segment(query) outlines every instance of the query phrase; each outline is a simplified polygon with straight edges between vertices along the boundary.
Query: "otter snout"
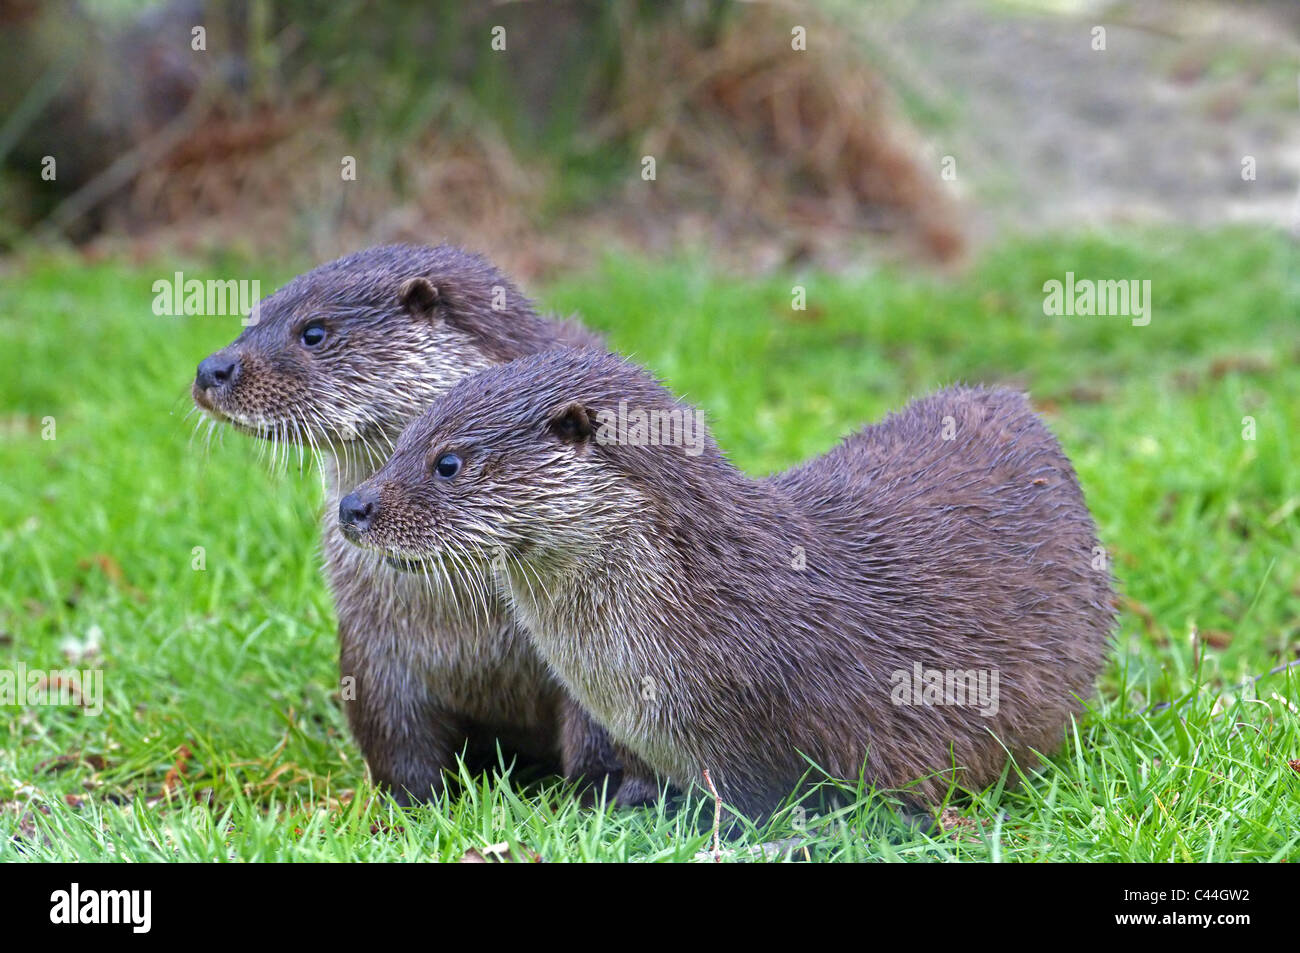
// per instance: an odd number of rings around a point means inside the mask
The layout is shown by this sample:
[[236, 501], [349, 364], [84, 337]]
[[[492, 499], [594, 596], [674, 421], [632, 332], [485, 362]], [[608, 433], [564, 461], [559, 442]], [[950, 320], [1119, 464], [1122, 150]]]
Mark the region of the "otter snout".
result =
[[197, 367], [195, 385], [201, 391], [232, 386], [241, 372], [243, 366], [238, 356], [223, 351], [219, 351], [205, 358]]
[[339, 521], [344, 534], [352, 538], [370, 528], [379, 508], [379, 495], [376, 489], [368, 487], [362, 487], [342, 498], [339, 505]]

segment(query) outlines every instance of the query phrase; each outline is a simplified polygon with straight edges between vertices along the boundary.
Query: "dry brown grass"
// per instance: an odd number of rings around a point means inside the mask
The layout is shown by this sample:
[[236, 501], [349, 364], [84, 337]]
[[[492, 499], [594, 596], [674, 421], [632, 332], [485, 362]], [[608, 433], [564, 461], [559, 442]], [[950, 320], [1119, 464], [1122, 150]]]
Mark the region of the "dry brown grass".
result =
[[601, 125], [602, 135], [639, 142], [642, 154], [655, 156], [670, 187], [656, 192], [630, 187], [627, 192], [665, 214], [684, 198], [712, 204], [727, 230], [790, 231], [814, 242], [816, 234], [833, 239], [866, 229], [901, 234], [916, 241], [923, 254], [946, 261], [960, 253], [964, 243], [936, 173], [924, 171], [918, 163], [919, 148], [880, 77], [830, 24], [810, 22], [806, 8], [798, 17], [811, 38], [809, 51], [792, 50], [790, 14], [774, 6], [748, 6], [721, 32], [715, 45], [702, 49], [672, 29], [625, 31], [623, 81], [610, 98], [613, 105]]
[[[581, 207], [548, 215], [545, 203], [561, 173], [554, 158], [518, 154], [493, 125], [464, 108], [437, 117], [404, 148], [387, 150], [381, 163], [367, 144], [344, 141], [337, 120], [341, 104], [330, 94], [298, 97], [293, 103], [243, 112], [214, 108], [196, 132], [135, 177], [112, 210], [108, 230], [132, 234], [135, 247], [193, 249], [232, 244], [253, 252], [292, 246], [320, 259], [378, 241], [449, 239], [487, 250], [524, 278], [568, 267], [614, 242], [638, 249], [669, 250], [685, 242], [726, 249], [753, 266], [816, 259], [850, 239], [874, 235], [923, 259], [947, 262], [959, 256], [965, 244], [953, 208], [934, 171], [921, 168], [919, 146], [881, 78], [834, 28], [800, 19], [813, 39], [808, 53], [790, 49], [790, 15], [775, 6], [745, 4], [709, 42], [667, 20], [624, 28], [618, 80], [592, 108], [580, 148], [631, 154], [625, 183]], [[342, 182], [339, 163], [344, 155], [358, 156], [358, 181]], [[657, 181], [641, 181], [641, 155], [656, 157]]]

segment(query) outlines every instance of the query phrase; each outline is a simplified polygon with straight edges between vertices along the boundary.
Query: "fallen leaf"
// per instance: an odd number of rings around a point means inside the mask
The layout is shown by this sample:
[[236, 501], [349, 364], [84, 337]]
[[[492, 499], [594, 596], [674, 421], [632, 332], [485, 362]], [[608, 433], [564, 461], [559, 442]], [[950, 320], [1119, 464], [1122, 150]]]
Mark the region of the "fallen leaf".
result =
[[164, 778], [163, 787], [164, 795], [170, 794], [186, 771], [188, 762], [192, 756], [192, 752], [187, 745], [181, 745], [177, 751], [177, 759]]
[[1158, 645], [1168, 645], [1167, 635], [1158, 629], [1158, 624], [1153, 612], [1144, 604], [1126, 595], [1120, 597], [1120, 604], [1139, 617], [1146, 631]]
[[1226, 356], [1215, 359], [1210, 366], [1209, 373], [1213, 379], [1218, 380], [1230, 373], [1259, 374], [1271, 372], [1274, 368], [1271, 360], [1265, 357], [1254, 355], [1240, 355], [1236, 356]]
[[127, 583], [123, 569], [114, 558], [104, 553], [95, 553], [88, 559], [79, 560], [78, 565], [80, 569], [87, 570], [93, 566], [97, 567], [112, 584], [126, 593], [136, 600], [141, 602], [145, 601], [145, 594], [139, 589]]
[[79, 679], [74, 676], [65, 676], [60, 673], [53, 673], [52, 676], [41, 676], [35, 686], [37, 691], [61, 694], [65, 692], [73, 704], [83, 706], [83, 699]]
[[1224, 649], [1233, 641], [1233, 633], [1220, 630], [1205, 630], [1200, 632], [1200, 636], [1207, 644], [1216, 649]]
[[83, 763], [95, 770], [103, 770], [106, 766], [106, 761], [102, 755], [96, 754], [87, 755], [78, 752], [61, 755], [42, 761], [35, 766], [35, 773], [53, 773]]

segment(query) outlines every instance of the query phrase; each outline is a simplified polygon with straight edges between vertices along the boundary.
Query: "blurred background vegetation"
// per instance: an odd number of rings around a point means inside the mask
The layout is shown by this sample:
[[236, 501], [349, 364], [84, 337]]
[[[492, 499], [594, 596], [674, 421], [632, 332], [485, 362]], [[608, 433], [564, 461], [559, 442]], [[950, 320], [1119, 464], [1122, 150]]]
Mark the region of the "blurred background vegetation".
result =
[[[323, 258], [382, 240], [458, 240], [492, 252], [525, 278], [569, 267], [614, 244], [657, 253], [701, 246], [731, 266], [763, 270], [811, 260], [839, 267], [887, 257], [951, 264], [981, 238], [1004, 231], [1142, 220], [1281, 222], [1290, 211], [1300, 164], [1295, 118], [1300, 6], [1284, 1], [1195, 2], [1066, 0], [749, 3], [730, 0], [556, 0], [507, 3], [141, 0], [0, 0], [0, 248], [16, 249], [32, 238], [70, 240], [99, 252], [126, 243], [135, 254], [207, 252]], [[1239, 164], [1248, 153], [1258, 161], [1254, 179], [1242, 178]], [[341, 178], [343, 156], [356, 158], [356, 181]], [[656, 158], [656, 180], [641, 178], [643, 156]], [[1103, 21], [1109, 33], [1100, 51], [1091, 31]], [[55, 178], [41, 175], [45, 156], [58, 161]]]
[[[574, 244], [599, 247], [609, 236], [666, 249], [681, 234], [760, 249], [769, 265], [866, 231], [898, 236], [923, 256], [947, 261], [962, 249], [963, 239], [933, 171], [921, 168], [911, 133], [880, 74], [828, 7], [799, 10], [718, 0], [675, 2], [576, 0], [508, 4], [320, 2], [109, 2], [3, 0], [0, 4], [0, 107], [8, 117], [0, 134], [5, 183], [0, 242], [12, 248], [33, 233], [91, 243], [104, 236], [154, 236], [166, 248], [231, 248], [253, 253], [290, 245], [324, 257], [376, 239], [452, 237], [491, 247], [530, 241], [523, 271], [571, 260]], [[793, 25], [811, 35], [812, 55], [792, 55]], [[339, 166], [345, 154], [357, 158], [358, 178], [344, 187]], [[33, 175], [47, 154], [59, 160], [54, 182]], [[640, 178], [645, 154], [659, 161], [656, 183]], [[206, 50], [192, 49], [194, 26], [204, 27]]]

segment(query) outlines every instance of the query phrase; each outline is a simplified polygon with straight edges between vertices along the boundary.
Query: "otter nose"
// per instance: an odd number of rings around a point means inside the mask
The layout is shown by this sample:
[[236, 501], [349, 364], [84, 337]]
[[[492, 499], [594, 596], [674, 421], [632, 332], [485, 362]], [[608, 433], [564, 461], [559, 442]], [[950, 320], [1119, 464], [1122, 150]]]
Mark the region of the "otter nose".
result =
[[205, 358], [198, 366], [196, 374], [196, 385], [203, 390], [231, 385], [239, 375], [241, 368], [239, 357], [219, 352]]
[[339, 502], [339, 519], [342, 526], [363, 532], [369, 528], [378, 510], [378, 493], [372, 489], [363, 488], [349, 494]]

